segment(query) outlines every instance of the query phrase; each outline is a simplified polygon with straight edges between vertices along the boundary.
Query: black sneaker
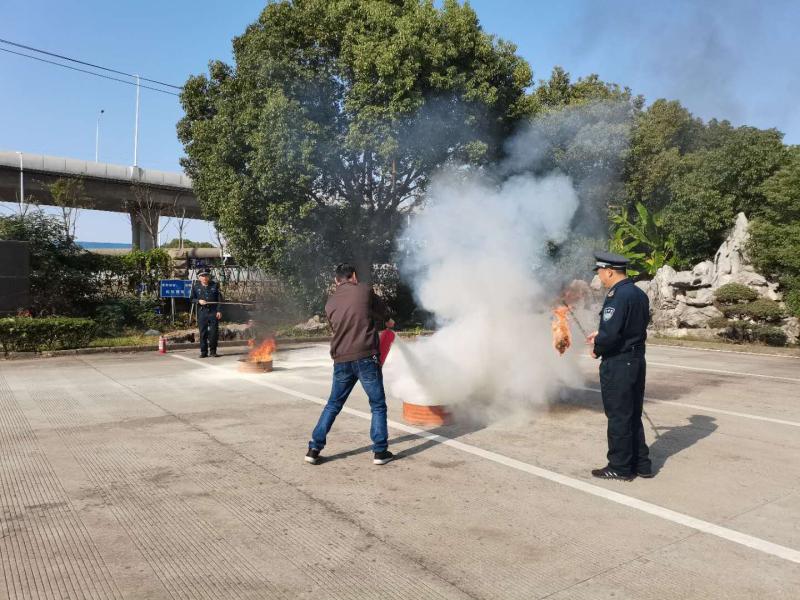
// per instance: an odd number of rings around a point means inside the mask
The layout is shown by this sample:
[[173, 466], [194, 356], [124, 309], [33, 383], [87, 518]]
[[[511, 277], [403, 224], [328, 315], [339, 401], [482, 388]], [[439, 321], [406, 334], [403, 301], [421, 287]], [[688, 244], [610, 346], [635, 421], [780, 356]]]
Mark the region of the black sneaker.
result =
[[379, 452], [374, 453], [373, 464], [378, 465], [383, 465], [389, 462], [394, 459], [394, 455], [390, 451], [386, 450], [385, 451]]
[[655, 472], [651, 471], [637, 471], [637, 476], [642, 478], [646, 478], [647, 479], [655, 477]]
[[316, 449], [309, 449], [305, 457], [305, 461], [311, 464], [318, 464], [320, 460], [320, 451]]
[[209, 355], [213, 358], [217, 358], [220, 356], [216, 353], [218, 352], [213, 352]]
[[201, 359], [207, 358], [209, 356], [206, 354], [200, 354], [199, 357]]
[[601, 469], [595, 469], [590, 472], [595, 477], [602, 479], [629, 481], [633, 480], [635, 476], [633, 475], [621, 473], [609, 466], [607, 466]]

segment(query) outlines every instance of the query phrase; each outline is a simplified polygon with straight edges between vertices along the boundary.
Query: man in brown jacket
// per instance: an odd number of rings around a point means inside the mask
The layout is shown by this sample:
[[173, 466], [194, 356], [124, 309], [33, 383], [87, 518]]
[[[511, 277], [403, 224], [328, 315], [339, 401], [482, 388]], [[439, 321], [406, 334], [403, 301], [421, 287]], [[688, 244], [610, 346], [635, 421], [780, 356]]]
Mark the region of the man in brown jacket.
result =
[[[315, 465], [321, 460], [320, 453], [325, 448], [327, 435], [357, 381], [360, 381], [368, 397], [372, 415], [370, 433], [373, 444], [373, 464], [384, 465], [395, 458], [388, 448], [387, 412], [380, 360], [377, 323], [386, 320], [386, 306], [369, 285], [359, 283], [355, 268], [348, 264], [341, 264], [336, 267], [335, 276], [336, 289], [327, 302], [325, 309], [327, 317], [333, 331], [330, 354], [334, 361], [333, 382], [330, 397], [313, 431], [305, 461]], [[386, 326], [393, 327], [393, 322], [389, 319]]]

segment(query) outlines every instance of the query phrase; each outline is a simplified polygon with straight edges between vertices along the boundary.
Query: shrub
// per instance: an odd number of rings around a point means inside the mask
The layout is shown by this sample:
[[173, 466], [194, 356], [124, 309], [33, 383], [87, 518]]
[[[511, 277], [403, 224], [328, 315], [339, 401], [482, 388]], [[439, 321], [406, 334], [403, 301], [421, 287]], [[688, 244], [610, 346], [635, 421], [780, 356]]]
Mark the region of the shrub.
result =
[[715, 293], [715, 297], [718, 302], [722, 304], [732, 304], [748, 302], [752, 302], [758, 299], [758, 294], [746, 285], [738, 283], [728, 283], [718, 288]]
[[97, 308], [94, 318], [104, 334], [113, 335], [120, 332], [126, 327], [138, 329], [158, 329], [164, 326], [164, 316], [157, 311], [161, 306], [161, 302], [158, 298], [146, 297], [125, 296], [103, 305]]
[[712, 329], [719, 329], [728, 327], [730, 325], [731, 321], [725, 317], [714, 317], [708, 321], [707, 326]]
[[762, 298], [748, 303], [723, 306], [722, 310], [726, 317], [746, 319], [757, 321], [775, 322], [781, 319], [785, 316], [785, 312], [777, 302], [767, 299]]
[[36, 351], [85, 347], [97, 335], [97, 326], [95, 322], [89, 319], [62, 317], [30, 318], [22, 317], [0, 318], [0, 343], [5, 354], [15, 351]]
[[719, 335], [735, 342], [761, 342], [771, 346], [784, 346], [788, 343], [788, 338], [786, 334], [781, 328], [774, 326], [753, 323], [745, 321], [729, 321], [725, 331]]
[[791, 315], [796, 317], [800, 317], [800, 289], [793, 289], [786, 293], [785, 299], [785, 303]]

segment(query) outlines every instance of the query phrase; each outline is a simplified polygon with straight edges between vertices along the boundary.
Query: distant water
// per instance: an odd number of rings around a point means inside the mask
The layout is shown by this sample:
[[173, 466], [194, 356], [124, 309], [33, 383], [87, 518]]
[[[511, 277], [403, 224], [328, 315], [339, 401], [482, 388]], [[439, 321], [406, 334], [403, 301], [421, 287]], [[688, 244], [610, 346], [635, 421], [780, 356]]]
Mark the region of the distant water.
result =
[[80, 241], [76, 241], [76, 244], [86, 249], [131, 249], [132, 245], [130, 244], [107, 242], [96, 242]]

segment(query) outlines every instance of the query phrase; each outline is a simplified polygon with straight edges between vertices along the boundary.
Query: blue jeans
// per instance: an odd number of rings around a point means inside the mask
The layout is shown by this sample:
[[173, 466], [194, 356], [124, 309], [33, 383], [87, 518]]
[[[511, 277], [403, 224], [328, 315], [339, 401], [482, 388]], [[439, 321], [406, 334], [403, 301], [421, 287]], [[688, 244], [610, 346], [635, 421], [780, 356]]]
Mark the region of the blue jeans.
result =
[[368, 397], [371, 411], [371, 421], [370, 436], [373, 443], [373, 452], [382, 452], [388, 449], [387, 410], [381, 369], [377, 355], [353, 361], [334, 364], [332, 390], [328, 401], [321, 414], [318, 422], [312, 433], [312, 438], [308, 446], [321, 451], [326, 445], [326, 438], [337, 416], [343, 407], [356, 382], [360, 381]]

